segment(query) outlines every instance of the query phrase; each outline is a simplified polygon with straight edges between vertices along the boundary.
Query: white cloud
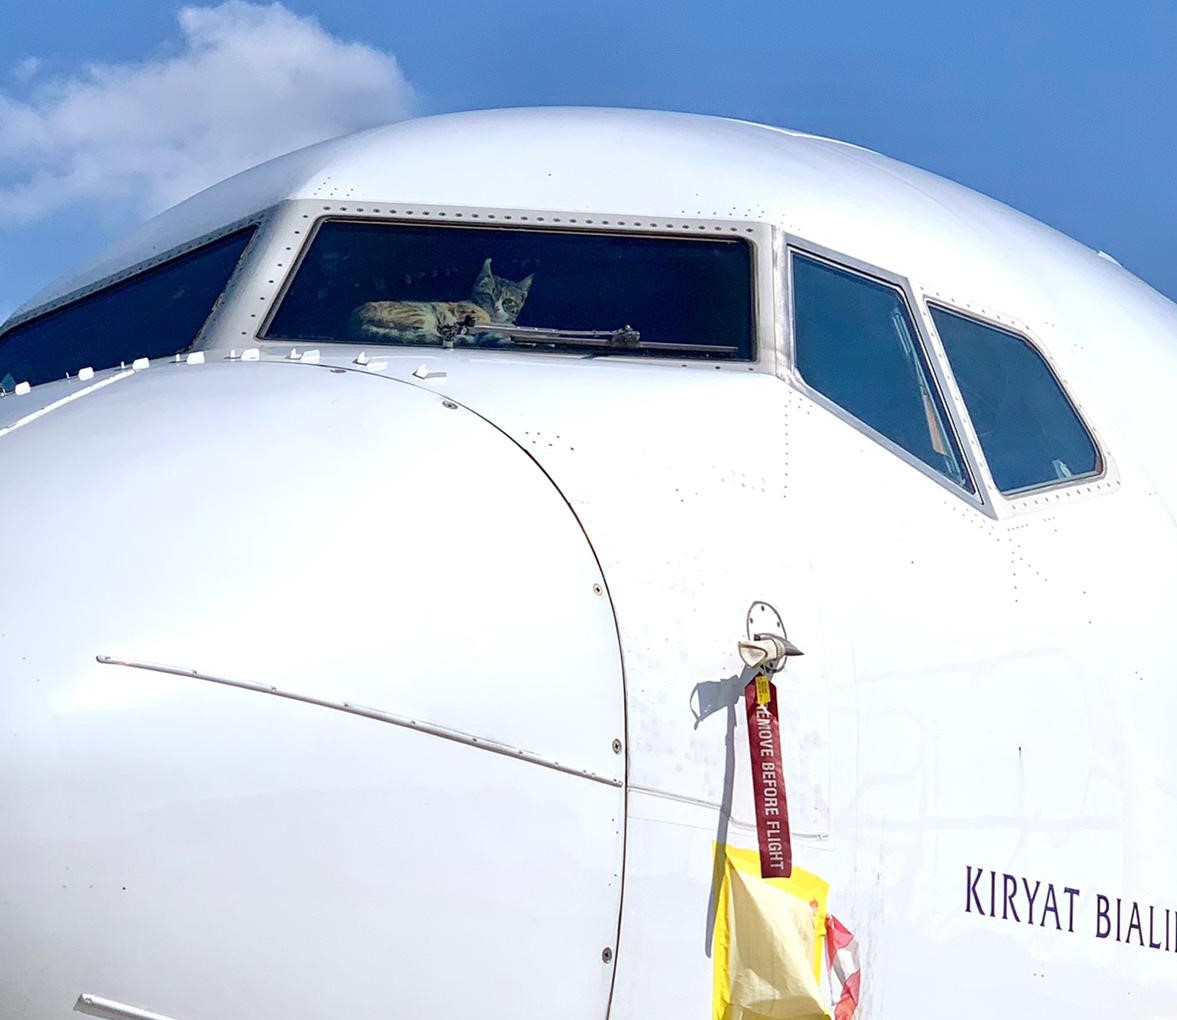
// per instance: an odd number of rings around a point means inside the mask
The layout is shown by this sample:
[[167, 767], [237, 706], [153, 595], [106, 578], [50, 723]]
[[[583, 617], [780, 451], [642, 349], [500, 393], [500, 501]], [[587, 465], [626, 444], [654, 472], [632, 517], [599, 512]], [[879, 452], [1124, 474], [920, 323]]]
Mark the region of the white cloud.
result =
[[10, 74], [17, 82], [22, 83], [27, 82], [33, 78], [41, 68], [42, 63], [40, 59], [36, 57], [27, 57], [20, 61], [11, 69]]
[[[257, 162], [315, 141], [409, 116], [414, 94], [391, 54], [331, 37], [315, 20], [295, 15], [280, 4], [263, 5], [231, 0], [214, 7], [184, 7], [177, 16], [183, 40], [174, 53], [141, 62], [91, 65], [72, 77], [38, 81], [24, 97], [0, 90], [0, 226], [36, 220], [68, 205], [95, 201], [125, 203], [141, 215], [152, 213]], [[26, 78], [36, 74], [40, 63], [31, 57], [19, 66]]]

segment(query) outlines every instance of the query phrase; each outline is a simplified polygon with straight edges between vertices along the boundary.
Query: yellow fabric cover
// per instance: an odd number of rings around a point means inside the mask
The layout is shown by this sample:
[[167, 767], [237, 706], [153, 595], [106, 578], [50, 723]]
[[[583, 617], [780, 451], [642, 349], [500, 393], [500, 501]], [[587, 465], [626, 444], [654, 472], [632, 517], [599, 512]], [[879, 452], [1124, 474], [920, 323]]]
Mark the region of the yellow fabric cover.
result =
[[830, 1015], [824, 1006], [820, 980], [824, 948], [828, 884], [816, 876], [795, 867], [789, 879], [761, 879], [759, 852], [726, 847], [724, 876], [717, 907], [713, 945], [714, 981], [713, 1020], [822, 1020]]

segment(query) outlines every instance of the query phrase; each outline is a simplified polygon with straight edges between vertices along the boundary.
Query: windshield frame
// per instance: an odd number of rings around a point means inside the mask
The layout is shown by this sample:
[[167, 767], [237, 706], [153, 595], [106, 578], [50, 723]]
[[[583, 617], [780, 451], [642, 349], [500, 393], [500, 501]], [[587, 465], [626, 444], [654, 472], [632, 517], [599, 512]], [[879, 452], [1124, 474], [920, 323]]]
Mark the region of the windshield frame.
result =
[[[704, 220], [589, 213], [439, 206], [410, 203], [367, 203], [334, 205], [320, 202], [291, 203], [311, 207], [316, 215], [303, 211], [295, 233], [298, 249], [252, 335], [262, 349], [287, 350], [295, 344], [304, 347], [361, 348], [367, 345], [353, 339], [300, 341], [266, 336], [324, 223], [332, 222], [491, 229], [576, 233], [603, 233], [623, 237], [681, 239], [687, 237], [742, 241], [748, 248], [751, 357], [699, 357], [682, 352], [657, 356], [620, 348], [605, 352], [572, 347], [535, 351], [528, 345], [498, 349], [462, 348], [494, 356], [528, 354], [581, 358], [601, 355], [650, 363], [688, 363], [756, 371], [774, 372], [783, 340], [773, 312], [779, 299], [774, 278], [774, 229], [767, 223], [742, 220]], [[415, 356], [444, 349], [439, 345], [389, 345], [379, 345], [383, 356]]]
[[[190, 256], [200, 256], [220, 242], [245, 234], [244, 243], [193, 337], [180, 353], [204, 349], [209, 339], [217, 333], [221, 317], [232, 305], [236, 291], [252, 260], [265, 244], [261, 236], [270, 210], [262, 210], [162, 250], [148, 258], [126, 263], [112, 272], [94, 274], [93, 280], [71, 288], [46, 301], [26, 304], [0, 323], [0, 350], [15, 334], [46, 321], [69, 315], [100, 300], [138, 286], [171, 269], [183, 270]], [[134, 329], [127, 329], [127, 362], [143, 355], [158, 360], [166, 355], [148, 354], [144, 349], [152, 346], [154, 334], [149, 331], [140, 338]], [[73, 371], [91, 367], [103, 370], [113, 367], [91, 350], [78, 352]], [[75, 274], [84, 278], [90, 271], [84, 268]], [[117, 257], [106, 256], [106, 260], [117, 266]], [[33, 384], [40, 385], [56, 380], [47, 378]], [[68, 368], [64, 378], [71, 378]], [[6, 395], [0, 385], [0, 396]]]
[[[237, 265], [222, 291], [222, 300], [229, 296], [242, 270], [265, 242], [259, 237], [272, 210], [266, 209], [230, 222], [186, 240], [182, 243], [161, 249], [150, 257], [129, 262], [114, 271], [104, 272], [83, 284], [69, 289], [50, 299], [33, 304], [28, 302], [14, 310], [7, 319], [0, 320], [0, 335], [6, 334], [14, 328], [75, 303], [98, 292], [106, 290], [242, 230], [254, 228], [254, 233], [238, 261]], [[67, 274], [87, 275], [84, 268]]]
[[[945, 490], [990, 518], [996, 519], [995, 490], [970, 421], [961, 414], [964, 406], [937, 334], [932, 332], [916, 287], [909, 277], [797, 235], [789, 233], [785, 239], [785, 254], [782, 271], [787, 295], [785, 320], [788, 330], [786, 345], [788, 370], [784, 377], [799, 391], [853, 428], [874, 441]], [[965, 471], [974, 489], [970, 491], [928, 464], [814, 387], [803, 377], [798, 367], [794, 327], [795, 299], [793, 288], [792, 258], [794, 254], [882, 285], [900, 294], [915, 330], [914, 342], [922, 352], [930, 376], [928, 380], [946, 416], [943, 424], [951, 430]]]

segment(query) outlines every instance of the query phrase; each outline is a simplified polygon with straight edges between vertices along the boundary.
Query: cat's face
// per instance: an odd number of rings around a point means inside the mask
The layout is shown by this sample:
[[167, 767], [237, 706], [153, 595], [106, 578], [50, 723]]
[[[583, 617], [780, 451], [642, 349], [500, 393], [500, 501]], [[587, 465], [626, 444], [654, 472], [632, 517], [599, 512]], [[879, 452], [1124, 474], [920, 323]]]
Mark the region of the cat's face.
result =
[[510, 324], [516, 321], [525, 301], [534, 277], [532, 273], [521, 281], [517, 282], [494, 276], [491, 270], [491, 259], [487, 258], [484, 263], [473, 290], [472, 300], [490, 314], [492, 322]]

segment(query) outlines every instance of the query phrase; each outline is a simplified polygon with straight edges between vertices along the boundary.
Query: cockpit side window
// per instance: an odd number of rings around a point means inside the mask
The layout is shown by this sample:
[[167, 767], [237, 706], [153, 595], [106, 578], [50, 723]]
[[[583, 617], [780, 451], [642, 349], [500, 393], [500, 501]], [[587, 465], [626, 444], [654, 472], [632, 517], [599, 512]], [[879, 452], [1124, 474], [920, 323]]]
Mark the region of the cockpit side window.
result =
[[748, 241], [735, 237], [642, 235], [589, 230], [328, 219], [321, 221], [262, 335], [266, 340], [481, 348], [749, 360], [755, 356], [754, 329], [753, 248]]
[[17, 382], [28, 381], [34, 385], [62, 378], [84, 367], [103, 369], [141, 357], [167, 357], [191, 347], [222, 294], [256, 228], [249, 226], [83, 297], [64, 306], [20, 323], [0, 335], [0, 387], [9, 392]]
[[931, 304], [930, 311], [997, 488], [1005, 494], [1098, 473], [1102, 467], [1095, 442], [1045, 360], [1033, 346], [1019, 335]]
[[795, 363], [804, 382], [844, 411], [968, 492], [976, 492], [903, 293], [898, 287], [812, 257], [791, 251]]

